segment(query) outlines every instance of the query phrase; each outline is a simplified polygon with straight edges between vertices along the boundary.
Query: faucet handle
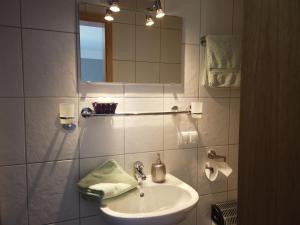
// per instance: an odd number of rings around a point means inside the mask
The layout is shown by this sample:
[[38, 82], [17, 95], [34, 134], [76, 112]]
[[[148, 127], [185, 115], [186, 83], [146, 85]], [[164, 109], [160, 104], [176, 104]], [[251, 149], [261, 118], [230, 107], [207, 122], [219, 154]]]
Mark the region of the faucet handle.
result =
[[144, 166], [142, 162], [138, 161], [137, 160], [134, 164], [134, 168], [140, 171], [143, 170]]

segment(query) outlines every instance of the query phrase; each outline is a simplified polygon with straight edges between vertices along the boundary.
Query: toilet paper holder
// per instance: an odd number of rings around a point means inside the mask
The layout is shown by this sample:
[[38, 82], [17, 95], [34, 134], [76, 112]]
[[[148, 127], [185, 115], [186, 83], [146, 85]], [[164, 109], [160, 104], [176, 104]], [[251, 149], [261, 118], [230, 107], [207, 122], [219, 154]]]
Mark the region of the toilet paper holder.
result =
[[207, 154], [209, 159], [215, 160], [216, 159], [223, 159], [225, 163], [226, 161], [226, 156], [217, 155], [215, 151], [213, 150], [209, 150]]

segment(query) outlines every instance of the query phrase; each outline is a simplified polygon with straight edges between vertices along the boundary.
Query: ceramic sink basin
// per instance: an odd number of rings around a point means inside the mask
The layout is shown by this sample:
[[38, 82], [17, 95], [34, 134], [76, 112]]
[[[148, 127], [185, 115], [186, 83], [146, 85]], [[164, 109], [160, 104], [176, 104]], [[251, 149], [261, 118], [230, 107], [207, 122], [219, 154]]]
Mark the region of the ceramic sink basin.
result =
[[174, 225], [179, 223], [186, 217], [188, 212], [195, 206], [199, 198], [198, 194], [192, 187], [170, 174], [167, 174], [166, 178], [166, 182], [160, 184], [152, 182], [151, 176], [147, 176], [146, 181], [143, 181], [139, 188], [128, 193], [108, 201], [105, 206], [100, 207], [100, 209], [103, 213], [104, 217], [110, 224], [121, 225]]

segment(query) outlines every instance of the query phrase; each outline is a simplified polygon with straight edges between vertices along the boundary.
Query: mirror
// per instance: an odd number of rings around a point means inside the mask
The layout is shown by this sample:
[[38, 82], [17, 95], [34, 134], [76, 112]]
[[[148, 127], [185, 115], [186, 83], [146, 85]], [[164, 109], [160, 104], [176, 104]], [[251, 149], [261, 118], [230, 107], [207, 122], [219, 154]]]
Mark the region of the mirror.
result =
[[[81, 0], [79, 9], [80, 55], [81, 74], [80, 76], [81, 82], [111, 82], [134, 83], [181, 83], [182, 77], [181, 53], [182, 49], [182, 18], [174, 16], [167, 15], [160, 19], [155, 19], [155, 13], [152, 17], [154, 22], [153, 26], [146, 26], [146, 15], [149, 15], [147, 8], [143, 9], [137, 9], [123, 8], [121, 0], [120, 1], [121, 12], [111, 14], [115, 20], [109, 22], [104, 19], [107, 8], [103, 3], [97, 4], [92, 0]], [[147, 1], [150, 3], [154, 1]]]

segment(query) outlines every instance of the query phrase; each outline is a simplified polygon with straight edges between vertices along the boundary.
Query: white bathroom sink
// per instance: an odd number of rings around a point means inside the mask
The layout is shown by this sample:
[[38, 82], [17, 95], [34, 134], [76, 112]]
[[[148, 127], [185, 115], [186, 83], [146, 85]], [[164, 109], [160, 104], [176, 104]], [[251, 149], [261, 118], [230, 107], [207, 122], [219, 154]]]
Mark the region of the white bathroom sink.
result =
[[[108, 201], [105, 206], [100, 207], [100, 209], [103, 213], [105, 218], [110, 224], [119, 225], [174, 225], [182, 221], [190, 210], [195, 206], [199, 198], [198, 194], [192, 187], [170, 174], [166, 174], [166, 182], [160, 184], [152, 182], [151, 176], [147, 176], [146, 181], [143, 181], [140, 187], [128, 193]], [[141, 197], [141, 193], [143, 193], [144, 197]]]

